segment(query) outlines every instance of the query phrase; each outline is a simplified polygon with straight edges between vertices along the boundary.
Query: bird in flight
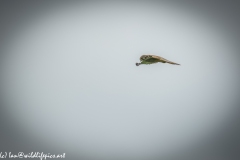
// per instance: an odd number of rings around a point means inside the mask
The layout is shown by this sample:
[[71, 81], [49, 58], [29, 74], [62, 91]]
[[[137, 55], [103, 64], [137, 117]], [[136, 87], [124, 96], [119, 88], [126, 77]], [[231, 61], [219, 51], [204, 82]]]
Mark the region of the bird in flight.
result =
[[160, 62], [163, 63], [167, 63], [176, 65], [180, 65], [180, 64], [170, 61], [159, 56], [153, 55], [142, 55], [140, 58], [141, 63], [136, 63], [136, 66], [138, 66], [142, 64], [151, 64]]

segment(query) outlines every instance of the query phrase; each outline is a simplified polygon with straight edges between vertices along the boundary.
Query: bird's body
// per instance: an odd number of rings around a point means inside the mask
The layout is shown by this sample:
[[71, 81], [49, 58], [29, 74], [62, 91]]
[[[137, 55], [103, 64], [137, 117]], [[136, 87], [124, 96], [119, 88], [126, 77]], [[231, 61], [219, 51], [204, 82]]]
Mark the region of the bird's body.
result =
[[136, 63], [137, 67], [138, 66], [142, 64], [152, 64], [160, 62], [163, 63], [167, 63], [176, 65], [180, 65], [180, 64], [170, 61], [159, 56], [151, 55], [142, 55], [140, 58], [141, 63]]

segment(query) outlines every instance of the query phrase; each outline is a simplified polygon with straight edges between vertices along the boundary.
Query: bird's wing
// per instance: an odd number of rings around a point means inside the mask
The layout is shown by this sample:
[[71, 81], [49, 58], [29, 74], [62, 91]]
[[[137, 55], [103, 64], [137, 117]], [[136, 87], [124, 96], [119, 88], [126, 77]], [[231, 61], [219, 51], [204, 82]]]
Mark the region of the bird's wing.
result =
[[149, 55], [152, 57], [151, 58], [157, 59], [161, 61], [167, 61], [167, 60], [159, 56], [153, 55]]
[[179, 65], [179, 64], [168, 60], [159, 56], [153, 55], [144, 55], [140, 57], [140, 60], [143, 61], [147, 61], [156, 63], [157, 62], [167, 63], [172, 64]]
[[161, 57], [153, 55], [143, 55], [140, 57], [140, 61], [161, 61], [162, 62], [167, 61], [167, 60]]
[[152, 55], [152, 58], [157, 59], [161, 62], [163, 63], [167, 63], [176, 65], [180, 65], [180, 64], [173, 62], [158, 56]]
[[145, 61], [150, 59], [153, 58], [153, 55], [143, 55], [140, 57], [140, 61]]
[[154, 58], [153, 55], [142, 55], [140, 58], [142, 64], [151, 64], [160, 62], [159, 59], [158, 60], [155, 56]]

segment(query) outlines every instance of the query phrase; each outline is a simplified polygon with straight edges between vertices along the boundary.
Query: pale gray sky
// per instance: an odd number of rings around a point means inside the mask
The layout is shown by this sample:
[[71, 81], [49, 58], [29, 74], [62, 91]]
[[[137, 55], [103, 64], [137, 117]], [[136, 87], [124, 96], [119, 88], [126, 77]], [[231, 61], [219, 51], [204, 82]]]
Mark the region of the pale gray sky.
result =
[[[133, 2], [123, 2], [99, 3], [78, 2], [54, 6], [41, 12], [33, 19], [27, 21], [10, 39], [11, 45], [7, 46], [1, 71], [4, 76], [4, 80], [1, 84], [5, 94], [5, 103], [9, 104], [6, 112], [30, 137], [51, 148], [64, 150], [67, 154], [81, 154], [92, 159], [121, 157], [125, 159], [129, 158], [144, 159], [148, 157], [160, 156], [185, 150], [203, 141], [216, 132], [230, 119], [235, 108], [232, 104], [236, 98], [233, 93], [237, 93], [239, 80], [238, 71], [237, 50], [231, 39], [229, 32], [217, 22], [204, 14], [173, 3], [159, 2]], [[181, 64], [181, 66], [161, 64], [135, 66], [142, 54], [154, 54]]]

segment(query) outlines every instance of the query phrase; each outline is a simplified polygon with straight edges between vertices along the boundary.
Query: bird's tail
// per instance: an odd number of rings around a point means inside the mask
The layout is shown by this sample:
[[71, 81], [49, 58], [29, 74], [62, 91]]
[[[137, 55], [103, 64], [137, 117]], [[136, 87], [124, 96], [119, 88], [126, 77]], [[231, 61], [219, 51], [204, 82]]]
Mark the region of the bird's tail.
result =
[[181, 65], [179, 64], [171, 61], [167, 61], [167, 63], [175, 65]]

